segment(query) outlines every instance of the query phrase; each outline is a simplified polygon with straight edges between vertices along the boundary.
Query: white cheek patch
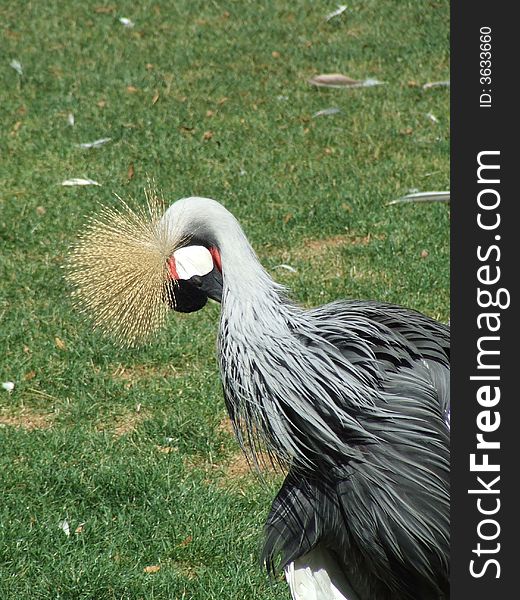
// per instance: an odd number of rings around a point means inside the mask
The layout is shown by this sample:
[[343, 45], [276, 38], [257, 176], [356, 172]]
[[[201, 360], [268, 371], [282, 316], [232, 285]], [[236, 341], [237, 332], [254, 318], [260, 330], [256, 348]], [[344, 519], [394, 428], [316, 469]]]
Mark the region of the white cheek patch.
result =
[[195, 245], [181, 248], [173, 253], [177, 274], [179, 279], [183, 280], [187, 280], [195, 276], [203, 276], [211, 272], [214, 268], [213, 259], [208, 249], [202, 246], [196, 246]]

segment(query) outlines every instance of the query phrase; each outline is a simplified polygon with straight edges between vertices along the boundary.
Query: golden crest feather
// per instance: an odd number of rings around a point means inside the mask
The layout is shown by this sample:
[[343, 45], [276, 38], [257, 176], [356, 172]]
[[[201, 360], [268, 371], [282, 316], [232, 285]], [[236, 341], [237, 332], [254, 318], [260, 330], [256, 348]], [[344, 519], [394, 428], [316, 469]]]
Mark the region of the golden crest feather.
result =
[[133, 208], [118, 196], [120, 203], [117, 207], [103, 207], [100, 212], [89, 220], [70, 251], [66, 265], [66, 278], [73, 288], [73, 302], [80, 311], [91, 316], [94, 326], [114, 337], [122, 344], [132, 346], [139, 345], [162, 327], [169, 309], [169, 303], [174, 301], [170, 286], [165, 285], [169, 280], [167, 261], [182, 241], [170, 223], [162, 219], [165, 206], [151, 183], [145, 190], [146, 204]]

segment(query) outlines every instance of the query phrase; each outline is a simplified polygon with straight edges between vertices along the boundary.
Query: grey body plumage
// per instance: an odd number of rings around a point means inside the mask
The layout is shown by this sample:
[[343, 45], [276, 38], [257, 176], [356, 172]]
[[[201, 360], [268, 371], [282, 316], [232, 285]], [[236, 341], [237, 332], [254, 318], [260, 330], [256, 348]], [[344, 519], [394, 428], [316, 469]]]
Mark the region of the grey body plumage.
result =
[[341, 301], [306, 311], [289, 300], [285, 289], [274, 281], [261, 266], [235, 218], [219, 204], [209, 199], [189, 198], [173, 204], [166, 214], [186, 238], [196, 239], [219, 250], [223, 286], [218, 351], [225, 401], [239, 442], [254, 464], [262, 447], [287, 469], [288, 475], [272, 506], [266, 525], [263, 559], [269, 571], [283, 567], [317, 547], [325, 548], [332, 556], [361, 600], [438, 599], [448, 597], [449, 558], [449, 328], [417, 312], [379, 302]]

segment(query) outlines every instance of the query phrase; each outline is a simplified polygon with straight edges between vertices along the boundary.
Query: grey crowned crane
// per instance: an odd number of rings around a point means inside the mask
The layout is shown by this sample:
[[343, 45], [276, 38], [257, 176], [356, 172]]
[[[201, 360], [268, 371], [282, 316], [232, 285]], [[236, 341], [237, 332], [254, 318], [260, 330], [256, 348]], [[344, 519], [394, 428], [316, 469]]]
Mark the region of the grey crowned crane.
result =
[[[307, 310], [297, 306], [262, 267], [237, 220], [219, 203], [210, 199], [192, 197], [176, 201], [148, 230], [161, 250], [157, 254], [164, 267], [160, 298], [177, 311], [192, 312], [203, 308], [209, 297], [221, 303], [218, 356], [225, 401], [239, 444], [254, 465], [262, 448], [277, 462], [285, 466], [287, 476], [272, 505], [266, 524], [262, 560], [270, 574], [283, 569], [295, 600], [441, 600], [449, 597], [449, 328], [416, 311], [381, 302], [344, 300]], [[96, 294], [84, 282], [93, 272], [84, 266], [76, 270], [75, 283], [88, 308], [104, 312], [92, 299]], [[75, 252], [76, 263], [94, 263], [92, 245], [101, 238], [99, 222]], [[132, 298], [127, 298], [124, 313], [132, 312]], [[104, 228], [112, 236], [117, 226]], [[102, 269], [107, 270], [106, 248]], [[106, 273], [103, 286], [110, 285]], [[138, 313], [141, 301], [133, 304]]]

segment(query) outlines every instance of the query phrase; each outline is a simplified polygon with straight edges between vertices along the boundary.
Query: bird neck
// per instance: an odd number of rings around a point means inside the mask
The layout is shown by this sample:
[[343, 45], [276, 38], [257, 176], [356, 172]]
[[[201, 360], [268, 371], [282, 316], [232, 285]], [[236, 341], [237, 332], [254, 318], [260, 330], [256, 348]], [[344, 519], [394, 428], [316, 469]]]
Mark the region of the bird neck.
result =
[[223, 278], [223, 305], [234, 305], [238, 303], [242, 305], [260, 308], [280, 304], [281, 298], [285, 296], [285, 288], [273, 280], [261, 264], [239, 223], [231, 213], [221, 205], [216, 203], [208, 204], [207, 214], [212, 225], [209, 234], [214, 240], [219, 251]]
[[288, 331], [287, 324], [294, 312], [300, 310], [288, 300], [286, 288], [275, 281], [263, 267], [240, 227], [233, 232], [228, 231], [220, 246], [223, 280], [222, 315], [222, 323], [227, 323], [227, 332], [232, 336], [234, 331], [239, 339], [251, 348], [269, 336], [279, 337]]
[[233, 248], [228, 250], [226, 246], [221, 247], [221, 253], [224, 293], [224, 298], [229, 301], [233, 299], [244, 304], [250, 304], [259, 308], [274, 304], [279, 304], [285, 288], [274, 281], [267, 271], [262, 266], [248, 242], [244, 239], [244, 244], [240, 247], [235, 244]]

